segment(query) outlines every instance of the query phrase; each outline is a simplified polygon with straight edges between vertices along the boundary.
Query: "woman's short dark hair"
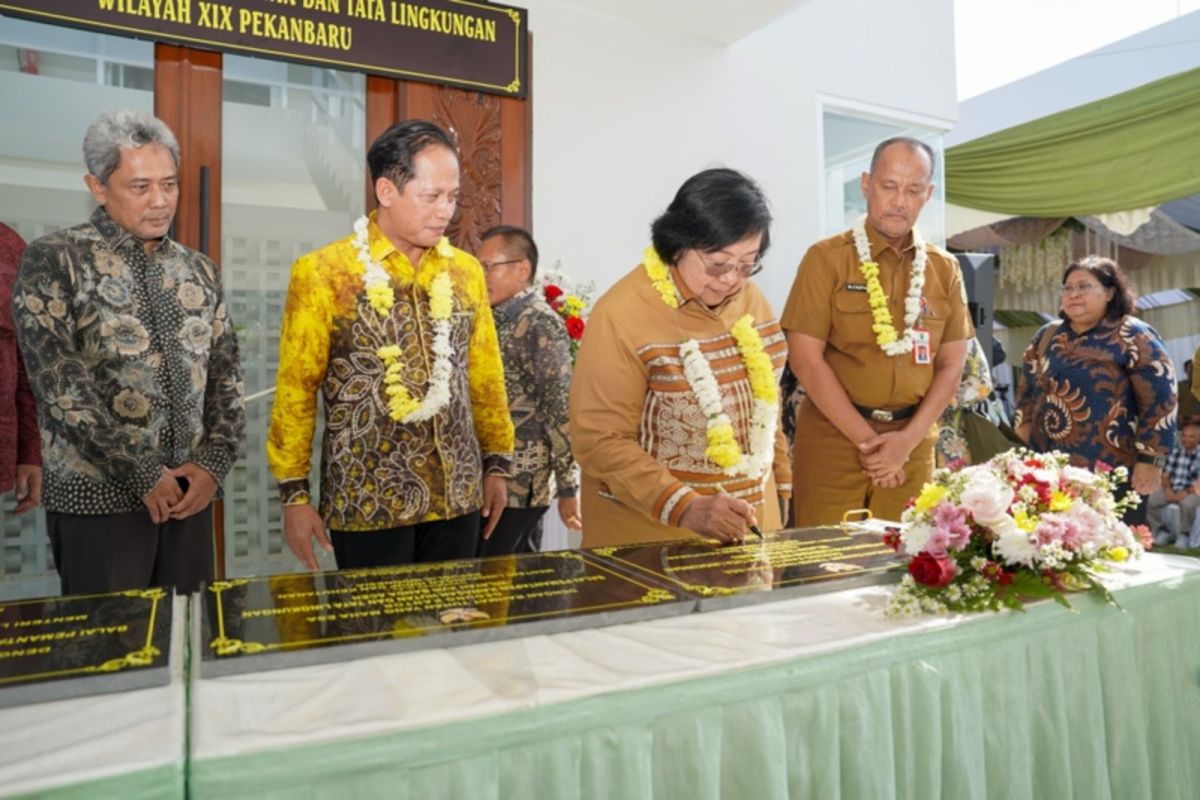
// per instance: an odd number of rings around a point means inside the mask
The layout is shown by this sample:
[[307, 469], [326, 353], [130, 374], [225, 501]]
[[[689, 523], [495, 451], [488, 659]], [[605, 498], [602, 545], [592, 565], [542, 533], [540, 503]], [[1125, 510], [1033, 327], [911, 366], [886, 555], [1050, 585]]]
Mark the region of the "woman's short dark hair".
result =
[[[1108, 301], [1105, 316], [1108, 320], [1115, 320], [1134, 313], [1136, 309], [1136, 296], [1123, 272], [1114, 260], [1094, 255], [1088, 255], [1069, 264], [1064, 271], [1061, 284], [1065, 285], [1070, 275], [1077, 271], [1085, 271], [1091, 275], [1105, 288], [1114, 288], [1113, 297]], [[1065, 312], [1059, 312], [1062, 318], [1067, 319]]]
[[703, 252], [719, 250], [757, 233], [762, 235], [759, 258], [767, 252], [770, 241], [769, 230], [772, 219], [765, 196], [760, 188], [752, 179], [732, 169], [716, 168], [703, 171], [691, 177], [681, 186], [667, 210], [652, 223], [651, 230], [654, 248], [665, 263], [674, 264], [685, 250], [693, 249]]
[[373, 185], [382, 176], [392, 181], [401, 192], [414, 175], [413, 159], [426, 148], [436, 146], [444, 147], [457, 154], [457, 146], [449, 134], [439, 126], [429, 121], [417, 119], [400, 122], [391, 126], [372, 143], [367, 155], [367, 160]]

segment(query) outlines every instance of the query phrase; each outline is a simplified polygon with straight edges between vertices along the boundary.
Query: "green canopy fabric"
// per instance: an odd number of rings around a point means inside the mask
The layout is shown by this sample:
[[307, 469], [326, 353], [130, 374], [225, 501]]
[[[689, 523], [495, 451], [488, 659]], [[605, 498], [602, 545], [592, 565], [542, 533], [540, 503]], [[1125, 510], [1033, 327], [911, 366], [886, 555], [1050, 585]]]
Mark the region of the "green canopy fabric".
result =
[[1106, 213], [1150, 206], [1200, 193], [1200, 69], [1194, 69], [1113, 96], [985, 136], [948, 149], [944, 158], [947, 202], [994, 212], [1037, 217], [1056, 217]]

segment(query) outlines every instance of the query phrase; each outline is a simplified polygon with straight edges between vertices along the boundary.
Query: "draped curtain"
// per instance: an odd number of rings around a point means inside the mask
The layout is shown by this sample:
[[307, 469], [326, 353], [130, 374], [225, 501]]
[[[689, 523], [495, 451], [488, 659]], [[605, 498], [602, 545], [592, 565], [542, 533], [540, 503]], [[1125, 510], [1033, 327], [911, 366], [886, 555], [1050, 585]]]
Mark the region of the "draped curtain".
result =
[[1157, 205], [1200, 192], [1200, 69], [1196, 69], [949, 148], [945, 156], [946, 202], [976, 209], [1036, 217], [1059, 217], [1106, 213]]

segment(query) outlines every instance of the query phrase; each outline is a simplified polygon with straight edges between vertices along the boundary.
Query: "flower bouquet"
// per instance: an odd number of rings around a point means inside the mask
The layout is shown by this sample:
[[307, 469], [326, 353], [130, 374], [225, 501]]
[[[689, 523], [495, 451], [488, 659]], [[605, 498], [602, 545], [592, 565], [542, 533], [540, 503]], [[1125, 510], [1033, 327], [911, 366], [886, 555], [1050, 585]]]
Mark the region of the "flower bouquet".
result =
[[594, 291], [594, 283], [589, 282], [572, 289], [570, 281], [561, 268], [561, 262], [556, 262], [554, 268], [541, 275], [540, 280], [541, 289], [547, 304], [563, 318], [570, 341], [570, 352], [573, 363], [586, 327], [585, 316], [591, 302], [591, 296]]
[[910, 556], [908, 572], [889, 601], [886, 614], [893, 619], [921, 614], [1023, 608], [1023, 600], [1049, 597], [1070, 608], [1064, 592], [1087, 590], [1111, 602], [1111, 596], [1096, 577], [1105, 560], [1118, 562], [1141, 556], [1150, 534], [1142, 525], [1136, 533], [1120, 520], [1123, 512], [1138, 501], [1133, 494], [1118, 500], [1115, 494], [1127, 478], [1125, 468], [1092, 471], [1068, 465], [1068, 457], [1061, 453], [1038, 454], [1016, 448], [996, 456], [988, 462], [956, 471], [939, 469], [903, 514], [904, 530], [892, 529], [884, 537], [885, 542]]

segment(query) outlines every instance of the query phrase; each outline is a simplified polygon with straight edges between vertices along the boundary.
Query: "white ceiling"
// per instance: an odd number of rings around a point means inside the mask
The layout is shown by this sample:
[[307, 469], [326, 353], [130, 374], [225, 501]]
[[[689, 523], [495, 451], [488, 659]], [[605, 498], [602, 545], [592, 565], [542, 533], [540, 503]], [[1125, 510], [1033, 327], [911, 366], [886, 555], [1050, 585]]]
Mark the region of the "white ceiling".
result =
[[[556, 0], [562, 4], [649, 25], [666, 28], [721, 44], [731, 44], [763, 27], [803, 4], [809, 0], [677, 0]], [[536, 29], [536, 17], [533, 21]]]

